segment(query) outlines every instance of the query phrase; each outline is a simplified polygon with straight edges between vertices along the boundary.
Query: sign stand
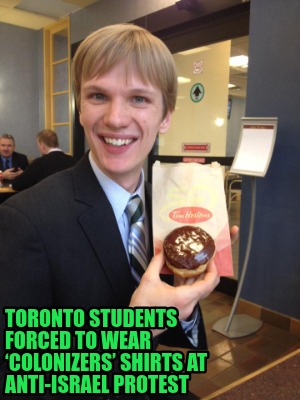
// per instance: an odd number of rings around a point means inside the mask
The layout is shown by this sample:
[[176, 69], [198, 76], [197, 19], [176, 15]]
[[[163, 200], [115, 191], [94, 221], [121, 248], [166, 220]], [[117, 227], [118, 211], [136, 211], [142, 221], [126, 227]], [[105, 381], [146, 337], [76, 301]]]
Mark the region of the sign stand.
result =
[[221, 319], [214, 324], [213, 330], [229, 338], [237, 338], [250, 335], [258, 330], [262, 327], [263, 322], [245, 314], [234, 315], [237, 307], [244, 281], [247, 269], [251, 247], [254, 228], [256, 201], [256, 176], [264, 177], [267, 171], [272, 155], [275, 142], [277, 127], [277, 118], [242, 118], [243, 122], [238, 148], [230, 172], [251, 176], [251, 210], [250, 217], [249, 232], [245, 256], [237, 291], [231, 311], [229, 316]]

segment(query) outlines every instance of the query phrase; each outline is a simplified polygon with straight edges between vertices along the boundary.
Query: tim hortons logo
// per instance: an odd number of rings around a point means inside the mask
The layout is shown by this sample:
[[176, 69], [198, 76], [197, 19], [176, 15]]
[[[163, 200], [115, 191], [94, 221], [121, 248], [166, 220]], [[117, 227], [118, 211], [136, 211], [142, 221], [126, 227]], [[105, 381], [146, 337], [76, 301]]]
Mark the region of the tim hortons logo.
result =
[[181, 207], [171, 211], [169, 214], [170, 219], [171, 219], [177, 222], [184, 223], [197, 223], [206, 221], [212, 218], [212, 213], [208, 210], [204, 208], [198, 207]]

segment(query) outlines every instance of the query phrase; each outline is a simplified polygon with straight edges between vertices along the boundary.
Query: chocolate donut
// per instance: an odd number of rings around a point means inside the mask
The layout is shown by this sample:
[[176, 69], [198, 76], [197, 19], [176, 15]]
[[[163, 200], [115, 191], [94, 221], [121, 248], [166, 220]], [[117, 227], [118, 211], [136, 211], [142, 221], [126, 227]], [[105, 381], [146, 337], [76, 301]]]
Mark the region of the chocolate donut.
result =
[[166, 264], [173, 273], [182, 277], [194, 277], [199, 275], [206, 270], [208, 261], [214, 256], [215, 250], [215, 244], [213, 238], [204, 230], [198, 227], [187, 225], [175, 229], [168, 234], [165, 239], [163, 245], [164, 253], [166, 261]]

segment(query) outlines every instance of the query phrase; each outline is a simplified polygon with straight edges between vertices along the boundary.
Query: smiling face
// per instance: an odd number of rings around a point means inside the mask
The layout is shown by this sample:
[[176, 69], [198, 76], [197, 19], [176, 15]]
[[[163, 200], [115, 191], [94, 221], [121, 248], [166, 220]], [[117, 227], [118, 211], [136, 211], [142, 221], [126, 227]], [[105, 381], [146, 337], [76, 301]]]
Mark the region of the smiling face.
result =
[[104, 173], [128, 191], [133, 192], [136, 188], [143, 164], [154, 144], [157, 134], [166, 132], [170, 126], [171, 114], [170, 110], [165, 113], [162, 92], [154, 86], [141, 80], [136, 72], [132, 70], [128, 73], [125, 63], [120, 62], [107, 73], [81, 82], [80, 103], [80, 121], [83, 127], [95, 162]]

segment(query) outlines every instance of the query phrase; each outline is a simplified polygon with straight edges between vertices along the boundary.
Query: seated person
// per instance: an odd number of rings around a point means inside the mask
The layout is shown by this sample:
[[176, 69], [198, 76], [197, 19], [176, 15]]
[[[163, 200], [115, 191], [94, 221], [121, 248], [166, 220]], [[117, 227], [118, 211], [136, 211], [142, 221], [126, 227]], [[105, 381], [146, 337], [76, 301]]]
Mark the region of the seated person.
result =
[[9, 134], [2, 134], [0, 137], [0, 170], [2, 171], [2, 175], [5, 183], [9, 183], [22, 173], [28, 165], [28, 159], [26, 155], [19, 153], [15, 151], [15, 140], [13, 136]]
[[59, 143], [57, 135], [55, 132], [49, 129], [45, 129], [37, 134], [37, 145], [42, 156], [37, 158], [31, 162], [24, 172], [19, 175], [12, 183], [12, 188], [19, 191], [31, 187], [43, 179], [55, 173], [74, 166], [76, 162], [75, 158], [64, 153], [59, 147]]

